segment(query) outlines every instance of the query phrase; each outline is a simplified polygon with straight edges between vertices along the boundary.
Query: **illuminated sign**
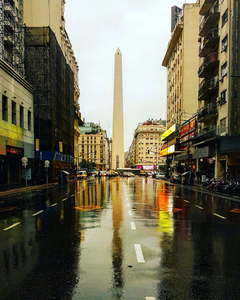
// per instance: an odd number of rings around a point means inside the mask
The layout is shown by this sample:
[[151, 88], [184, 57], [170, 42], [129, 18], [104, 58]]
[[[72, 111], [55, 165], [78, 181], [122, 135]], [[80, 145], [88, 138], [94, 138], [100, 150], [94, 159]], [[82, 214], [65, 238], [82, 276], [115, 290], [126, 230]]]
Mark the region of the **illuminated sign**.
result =
[[175, 145], [171, 145], [171, 146], [164, 149], [160, 151], [160, 156], [162, 157], [163, 156], [167, 156], [165, 155], [171, 154], [175, 152]]
[[162, 134], [161, 139], [162, 140], [166, 139], [167, 137], [176, 131], [176, 124], [175, 124], [166, 131]]
[[181, 137], [189, 133], [189, 123], [182, 125], [180, 135]]
[[6, 146], [6, 151], [8, 156], [13, 156], [15, 157], [24, 156], [24, 152], [23, 150], [25, 149], [14, 147]]
[[195, 118], [191, 120], [190, 119], [190, 123], [189, 130], [190, 132], [196, 130], [196, 118]]

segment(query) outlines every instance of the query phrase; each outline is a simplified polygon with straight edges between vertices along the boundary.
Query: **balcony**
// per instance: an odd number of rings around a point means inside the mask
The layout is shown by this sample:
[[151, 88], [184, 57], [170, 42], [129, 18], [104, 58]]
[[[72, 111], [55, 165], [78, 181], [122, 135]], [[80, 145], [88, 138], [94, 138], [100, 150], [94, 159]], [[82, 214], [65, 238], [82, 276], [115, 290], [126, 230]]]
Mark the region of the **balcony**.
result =
[[199, 67], [198, 74], [200, 78], [206, 77], [206, 74], [208, 74], [210, 69], [215, 69], [219, 66], [218, 53], [216, 52], [217, 53], [212, 53], [207, 56], [204, 60], [201, 66]]
[[216, 104], [208, 104], [208, 105], [200, 109], [198, 115], [198, 121], [201, 122], [206, 122], [214, 118], [218, 115], [217, 106]]
[[200, 36], [204, 36], [211, 28], [215, 27], [215, 25], [218, 20], [220, 15], [219, 4], [217, 3], [215, 3], [206, 13], [202, 19], [199, 26], [199, 34]]
[[199, 102], [201, 100], [207, 99], [210, 95], [212, 95], [218, 91], [219, 85], [219, 79], [217, 74], [215, 77], [207, 81], [203, 80], [200, 84], [199, 87], [198, 98]]
[[217, 0], [205, 0], [200, 8], [199, 14], [202, 15], [203, 15], [208, 11], [211, 6], [213, 6], [216, 1]]
[[199, 55], [200, 57], [204, 57], [208, 55], [212, 50], [213, 49], [218, 45], [219, 41], [219, 32], [218, 28], [213, 28], [215, 29], [210, 30], [205, 36], [203, 41], [202, 42], [199, 47]]
[[215, 141], [218, 135], [218, 129], [217, 127], [213, 127], [211, 128], [207, 128], [198, 132], [196, 137], [192, 139], [192, 145], [203, 144], [213, 141]]

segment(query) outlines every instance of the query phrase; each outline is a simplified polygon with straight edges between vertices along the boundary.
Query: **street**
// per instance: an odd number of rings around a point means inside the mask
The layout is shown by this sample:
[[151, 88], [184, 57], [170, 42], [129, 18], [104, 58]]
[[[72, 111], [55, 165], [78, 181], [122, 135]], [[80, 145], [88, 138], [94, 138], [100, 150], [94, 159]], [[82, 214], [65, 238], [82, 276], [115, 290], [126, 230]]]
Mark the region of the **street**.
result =
[[48, 188], [25, 191], [0, 197], [0, 267], [1, 271], [0, 282], [0, 299], [10, 300], [85, 299], [101, 299], [105, 300], [118, 299], [130, 300], [179, 299], [239, 299], [240, 251], [240, 199], [213, 194], [196, 187], [189, 187], [150, 178], [136, 178], [102, 178], [74, 181], [66, 185], [56, 185]]

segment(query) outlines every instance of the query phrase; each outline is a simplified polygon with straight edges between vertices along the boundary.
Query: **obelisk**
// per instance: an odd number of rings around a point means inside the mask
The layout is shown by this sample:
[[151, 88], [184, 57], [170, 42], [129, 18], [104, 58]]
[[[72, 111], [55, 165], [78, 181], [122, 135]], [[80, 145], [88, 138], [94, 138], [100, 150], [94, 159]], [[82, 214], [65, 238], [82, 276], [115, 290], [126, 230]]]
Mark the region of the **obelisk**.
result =
[[112, 168], [115, 169], [120, 168], [124, 168], [124, 139], [123, 116], [123, 97], [122, 74], [122, 54], [119, 48], [118, 48], [115, 54], [114, 78], [114, 93], [113, 114], [113, 118], [112, 151]]

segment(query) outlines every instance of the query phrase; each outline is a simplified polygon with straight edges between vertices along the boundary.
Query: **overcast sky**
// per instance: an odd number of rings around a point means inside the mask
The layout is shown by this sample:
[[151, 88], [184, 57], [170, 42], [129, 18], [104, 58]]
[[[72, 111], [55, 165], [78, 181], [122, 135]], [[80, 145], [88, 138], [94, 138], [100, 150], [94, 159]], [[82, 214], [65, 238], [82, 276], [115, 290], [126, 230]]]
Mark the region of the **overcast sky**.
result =
[[193, 3], [197, 1], [171, 0], [123, 0], [119, 1], [113, 0], [66, 0], [65, 10], [66, 28], [79, 66], [80, 108], [82, 114], [87, 122], [99, 123], [107, 132], [108, 136], [112, 137], [113, 94], [114, 72], [114, 55], [119, 46], [123, 56], [123, 96], [124, 118], [124, 150], [128, 150], [132, 140], [134, 131], [138, 124], [150, 118], [152, 119], [166, 118], [166, 68], [161, 66], [171, 34], [171, 7], [176, 5], [182, 8], [184, 3]]

